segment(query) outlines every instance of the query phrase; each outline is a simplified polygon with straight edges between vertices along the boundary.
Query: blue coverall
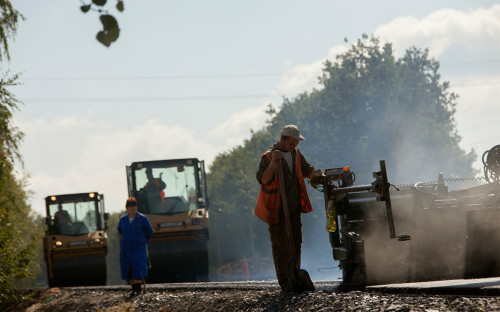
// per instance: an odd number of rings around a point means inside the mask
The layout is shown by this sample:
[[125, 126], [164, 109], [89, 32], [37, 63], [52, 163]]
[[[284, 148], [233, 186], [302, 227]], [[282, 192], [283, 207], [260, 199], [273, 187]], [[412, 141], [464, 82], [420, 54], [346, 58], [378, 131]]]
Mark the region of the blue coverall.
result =
[[[130, 224], [128, 214], [123, 215], [120, 219], [118, 226], [118, 231], [121, 235], [120, 244], [120, 258], [121, 276], [123, 280], [137, 279], [141, 279], [147, 276], [147, 256], [147, 245], [150, 238], [151, 238], [153, 229], [149, 220], [146, 216], [138, 212]], [[131, 276], [128, 275], [130, 267], [131, 271]]]

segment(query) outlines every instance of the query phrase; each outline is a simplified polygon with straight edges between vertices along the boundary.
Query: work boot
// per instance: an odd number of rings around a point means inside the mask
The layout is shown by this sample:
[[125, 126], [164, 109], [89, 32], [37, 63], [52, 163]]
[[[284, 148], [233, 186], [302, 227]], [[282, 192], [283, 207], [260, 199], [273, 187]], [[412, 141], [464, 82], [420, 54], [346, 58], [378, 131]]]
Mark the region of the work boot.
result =
[[282, 288], [282, 293], [286, 295], [293, 294], [293, 290], [291, 286], [288, 284], [284, 284], [283, 286], [282, 284], [281, 290]]
[[127, 301], [127, 302], [131, 300], [136, 296], [135, 291], [133, 285], [130, 286], [132, 286], [130, 290], [131, 291], [127, 293], [129, 294], [127, 295], [125, 300]]
[[141, 288], [142, 284], [141, 283], [137, 283], [132, 285], [134, 295], [139, 295], [141, 292]]

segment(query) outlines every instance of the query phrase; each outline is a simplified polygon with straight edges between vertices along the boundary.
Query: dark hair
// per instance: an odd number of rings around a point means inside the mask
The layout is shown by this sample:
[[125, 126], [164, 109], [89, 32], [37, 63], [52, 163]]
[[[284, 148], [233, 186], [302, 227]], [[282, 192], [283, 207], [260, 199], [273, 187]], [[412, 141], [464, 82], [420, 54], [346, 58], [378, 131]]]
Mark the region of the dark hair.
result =
[[131, 197], [127, 199], [126, 203], [126, 207], [133, 206], [137, 206], [137, 201], [135, 197]]

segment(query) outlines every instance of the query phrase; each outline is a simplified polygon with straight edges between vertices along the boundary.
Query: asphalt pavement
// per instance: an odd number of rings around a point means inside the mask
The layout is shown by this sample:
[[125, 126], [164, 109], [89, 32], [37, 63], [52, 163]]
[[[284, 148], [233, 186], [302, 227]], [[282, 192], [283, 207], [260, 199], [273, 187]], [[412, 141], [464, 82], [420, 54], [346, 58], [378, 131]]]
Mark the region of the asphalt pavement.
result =
[[500, 277], [494, 277], [492, 278], [448, 280], [408, 283], [392, 284], [383, 285], [367, 286], [365, 290], [386, 293], [401, 293], [424, 294], [453, 295], [466, 295], [489, 296], [495, 296], [500, 295]]

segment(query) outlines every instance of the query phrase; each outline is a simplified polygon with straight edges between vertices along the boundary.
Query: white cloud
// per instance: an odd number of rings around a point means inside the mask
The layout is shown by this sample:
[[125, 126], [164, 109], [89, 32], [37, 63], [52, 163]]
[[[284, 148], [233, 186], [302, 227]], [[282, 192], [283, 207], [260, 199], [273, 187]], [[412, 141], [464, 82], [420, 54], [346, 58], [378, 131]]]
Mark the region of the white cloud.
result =
[[500, 133], [500, 112], [498, 109], [498, 100], [500, 97], [500, 90], [498, 87], [500, 84], [500, 77], [495, 78], [487, 75], [472, 74], [465, 77], [458, 87], [452, 88], [452, 91], [460, 95], [459, 104], [457, 107], [456, 118], [457, 127], [462, 138], [461, 147], [468, 151], [473, 147], [478, 155], [478, 159], [475, 162], [473, 166], [479, 169], [483, 167], [481, 156], [485, 151], [500, 143], [500, 138], [497, 133]]
[[293, 66], [293, 68], [287, 71], [280, 81], [276, 87], [275, 92], [279, 94], [282, 94], [288, 97], [292, 97], [297, 94], [314, 88], [318, 88], [319, 86], [317, 77], [320, 75], [323, 62], [323, 60], [318, 60], [314, 62], [309, 64], [301, 64]]
[[485, 117], [475, 121], [475, 123], [480, 123], [487, 119], [496, 118], [500, 117], [500, 113], [497, 102], [500, 97], [500, 90], [497, 85], [500, 85], [500, 74], [496, 78], [486, 75], [472, 74], [462, 78], [464, 79], [456, 87], [452, 87], [452, 91], [460, 95], [459, 102], [463, 105], [459, 105], [460, 112], [466, 117], [466, 115], [476, 115], [483, 116]]
[[333, 61], [334, 61], [336, 56], [345, 52], [348, 48], [344, 45], [341, 45], [330, 48], [326, 57], [308, 64], [301, 64], [293, 66], [290, 70], [287, 71], [273, 91], [273, 93], [284, 95], [288, 97], [292, 97], [305, 91], [311, 91], [314, 89], [319, 89], [322, 87], [319, 83], [318, 78], [322, 73], [323, 64], [327, 59]]
[[240, 112], [232, 114], [227, 120], [219, 124], [207, 134], [214, 141], [221, 141], [224, 151], [236, 146], [242, 144], [244, 140], [250, 138], [250, 129], [255, 130], [260, 130], [264, 125], [266, 120], [270, 118], [265, 113], [267, 106], [272, 101], [263, 101], [260, 105], [248, 108]]
[[[470, 49], [469, 54], [482, 48], [473, 43], [482, 39], [494, 40], [500, 48], [500, 3], [488, 8], [480, 8], [466, 12], [449, 9], [438, 10], [421, 19], [410, 16], [396, 18], [390, 22], [380, 26], [374, 31], [374, 35], [380, 38], [382, 42], [391, 42], [397, 55], [401, 56], [408, 47], [413, 46], [421, 48], [429, 48], [431, 56], [438, 58], [454, 43], [471, 42], [460, 47]], [[302, 92], [320, 88], [317, 77], [321, 74], [322, 65], [326, 59], [334, 61], [336, 56], [347, 51], [348, 47], [344, 45], [339, 45], [331, 48], [326, 57], [307, 64], [294, 65], [282, 78], [273, 92], [279, 94], [283, 94], [292, 97]]]
[[[422, 48], [428, 47], [432, 56], [436, 58], [440, 57], [452, 44], [468, 41], [475, 41], [479, 38], [487, 38], [496, 41], [498, 46], [500, 46], [500, 5], [496, 4], [489, 8], [479, 8], [466, 12], [450, 9], [444, 9], [436, 11], [421, 19], [410, 16], [397, 18], [387, 24], [379, 26], [373, 33], [383, 41], [388, 41], [392, 43], [397, 55], [402, 55], [407, 48], [413, 45]], [[478, 48], [473, 45], [469, 48]]]

